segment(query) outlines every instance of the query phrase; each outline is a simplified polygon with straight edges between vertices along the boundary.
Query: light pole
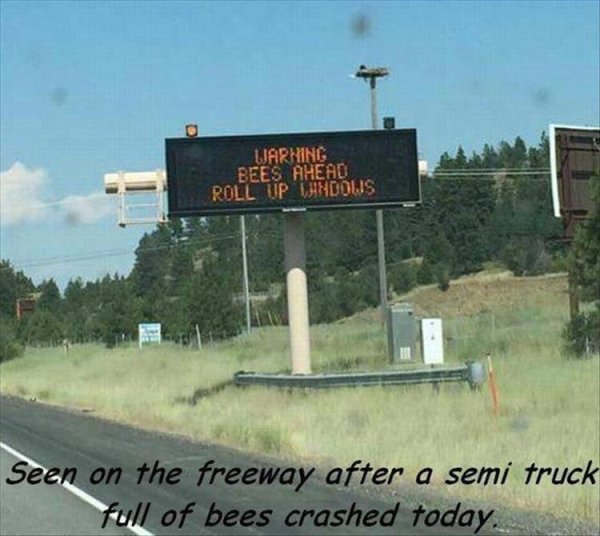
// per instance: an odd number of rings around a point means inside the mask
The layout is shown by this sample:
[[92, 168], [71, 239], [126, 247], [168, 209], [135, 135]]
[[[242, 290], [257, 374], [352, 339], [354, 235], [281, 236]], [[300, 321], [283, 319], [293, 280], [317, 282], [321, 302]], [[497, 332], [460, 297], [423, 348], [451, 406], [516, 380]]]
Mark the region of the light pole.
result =
[[[379, 280], [381, 319], [385, 322], [388, 304], [387, 293], [387, 280], [385, 258], [385, 249], [384, 232], [383, 213], [383, 209], [377, 209], [376, 212], [378, 255]], [[383, 67], [368, 68], [362, 64], [354, 76], [369, 81], [371, 92], [371, 121], [373, 130], [378, 129], [376, 86], [376, 79], [389, 75], [389, 70]]]

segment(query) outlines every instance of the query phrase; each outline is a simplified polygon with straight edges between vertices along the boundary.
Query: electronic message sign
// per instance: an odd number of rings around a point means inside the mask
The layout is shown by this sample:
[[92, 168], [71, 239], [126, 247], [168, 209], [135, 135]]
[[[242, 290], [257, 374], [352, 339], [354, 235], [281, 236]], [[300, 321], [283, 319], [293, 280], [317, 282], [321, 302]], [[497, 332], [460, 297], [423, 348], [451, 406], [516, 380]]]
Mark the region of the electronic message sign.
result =
[[253, 213], [299, 209], [324, 209], [358, 207], [388, 207], [421, 202], [415, 129], [397, 130], [338, 132], [166, 139], [166, 153], [170, 216], [201, 216], [232, 213]]

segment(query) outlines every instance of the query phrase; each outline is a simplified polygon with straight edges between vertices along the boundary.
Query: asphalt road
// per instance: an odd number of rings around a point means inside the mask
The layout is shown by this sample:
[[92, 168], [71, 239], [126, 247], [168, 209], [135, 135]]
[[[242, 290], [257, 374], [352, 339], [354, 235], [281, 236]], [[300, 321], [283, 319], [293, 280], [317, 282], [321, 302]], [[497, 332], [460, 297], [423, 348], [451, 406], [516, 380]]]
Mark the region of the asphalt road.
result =
[[[51, 534], [59, 536], [67, 534], [98, 535], [98, 511], [85, 505], [79, 498], [60, 486], [9, 486], [5, 481], [5, 475], [10, 474], [11, 467], [20, 460], [5, 451], [0, 449], [0, 473], [3, 477], [0, 483], [0, 532], [4, 534]], [[115, 523], [110, 523], [102, 533], [108, 535], [128, 535], [132, 533], [127, 529], [116, 527]]]
[[[96, 418], [80, 412], [64, 410], [38, 403], [0, 396], [0, 442], [47, 469], [73, 467], [78, 471], [72, 485], [107, 506], [117, 501], [124, 510], [134, 509], [138, 503], [152, 503], [142, 529], [153, 534], [207, 535], [218, 534], [371, 534], [419, 535], [424, 534], [473, 534], [473, 528], [451, 531], [412, 525], [414, 504], [402, 505], [402, 497], [390, 497], [389, 501], [360, 494], [355, 489], [330, 487], [313, 477], [297, 492], [287, 485], [228, 485], [221, 479], [210, 485], [197, 486], [198, 468], [212, 458], [217, 466], [246, 468], [269, 465], [273, 462], [222, 447], [192, 442], [179, 437], [144, 431]], [[59, 485], [21, 483], [9, 485], [6, 479], [17, 480], [21, 475], [12, 469], [18, 458], [1, 449], [1, 484], [0, 535], [23, 534], [131, 534], [130, 529], [116, 526], [111, 519], [103, 530], [101, 508], [90, 504]], [[399, 501], [400, 511], [392, 527], [372, 526], [315, 527], [310, 522], [298, 530], [284, 525], [285, 515], [293, 509], [337, 510], [348, 508], [354, 501], [360, 509], [390, 510]], [[222, 511], [273, 510], [267, 526], [206, 526], [205, 521], [212, 502]], [[182, 468], [181, 481], [175, 485], [136, 484], [136, 467], [157, 460], [167, 469]], [[98, 467], [120, 467], [124, 471], [118, 484], [90, 484], [89, 475]], [[175, 525], [166, 528], [160, 518], [171, 508], [178, 512], [193, 501], [194, 505], [181, 530]]]

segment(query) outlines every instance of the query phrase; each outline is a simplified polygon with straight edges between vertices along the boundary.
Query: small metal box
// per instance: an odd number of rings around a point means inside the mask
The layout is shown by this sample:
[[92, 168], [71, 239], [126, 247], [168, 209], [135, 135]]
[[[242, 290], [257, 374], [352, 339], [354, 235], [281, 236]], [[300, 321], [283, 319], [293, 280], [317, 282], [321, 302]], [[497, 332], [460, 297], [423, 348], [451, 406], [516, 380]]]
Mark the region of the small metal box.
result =
[[421, 322], [422, 350], [423, 360], [425, 364], [444, 364], [444, 350], [443, 337], [442, 320], [438, 318], [423, 318]]
[[409, 303], [400, 303], [389, 307], [388, 312], [387, 332], [388, 336], [388, 353], [391, 362], [396, 363], [413, 361], [415, 357], [416, 326], [413, 309], [413, 305]]

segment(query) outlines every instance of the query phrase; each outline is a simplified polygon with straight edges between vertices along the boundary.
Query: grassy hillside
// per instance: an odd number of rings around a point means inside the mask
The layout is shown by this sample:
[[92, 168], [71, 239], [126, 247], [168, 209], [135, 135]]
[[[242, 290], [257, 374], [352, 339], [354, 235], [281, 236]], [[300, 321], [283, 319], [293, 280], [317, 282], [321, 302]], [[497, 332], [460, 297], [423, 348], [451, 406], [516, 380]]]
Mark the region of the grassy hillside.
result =
[[[28, 349], [25, 357], [1, 365], [0, 388], [2, 392], [90, 410], [101, 416], [206, 440], [326, 465], [349, 463], [356, 459], [369, 460], [373, 465], [404, 466], [410, 476], [423, 466], [434, 467], [436, 485], [443, 489], [443, 475], [451, 466], [503, 466], [512, 461], [511, 477], [505, 486], [447, 486], [449, 494], [501, 501], [507, 504], [599, 523], [599, 487], [585, 486], [523, 486], [523, 467], [531, 464], [564, 467], [600, 462], [600, 369], [598, 357], [583, 361], [568, 360], [562, 353], [561, 329], [568, 313], [565, 276], [516, 279], [502, 272], [471, 277], [453, 283], [447, 293], [431, 287], [417, 289], [401, 299], [412, 300], [419, 315], [443, 317], [448, 362], [482, 358], [488, 350], [493, 356], [500, 389], [501, 416], [493, 418], [488, 389], [473, 393], [461, 385], [446, 385], [437, 393], [429, 386], [343, 389], [328, 391], [305, 392], [236, 387], [225, 384], [236, 370], [287, 371], [289, 367], [287, 329], [269, 328], [197, 351], [169, 345], [151, 348], [124, 347], [109, 351], [99, 346], [74, 347], [67, 355], [62, 349]], [[375, 311], [368, 311], [335, 324], [312, 327], [314, 371], [367, 370], [389, 367], [385, 355], [384, 336]]]

